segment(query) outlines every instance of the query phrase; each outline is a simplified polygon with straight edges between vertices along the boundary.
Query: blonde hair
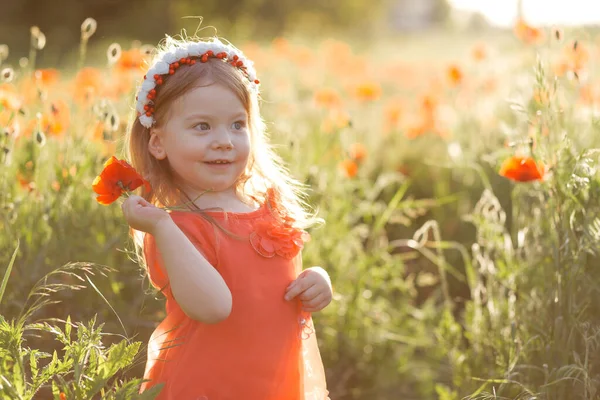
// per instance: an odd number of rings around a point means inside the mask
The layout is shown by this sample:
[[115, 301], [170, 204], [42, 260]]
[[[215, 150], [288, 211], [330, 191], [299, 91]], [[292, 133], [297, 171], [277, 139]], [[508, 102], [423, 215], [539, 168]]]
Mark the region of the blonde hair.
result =
[[[258, 90], [251, 90], [248, 78], [237, 68], [219, 59], [210, 59], [204, 63], [199, 62], [181, 69], [166, 79], [157, 92], [154, 108], [154, 118], [156, 126], [162, 126], [170, 116], [170, 111], [175, 101], [192, 89], [211, 84], [220, 84], [229, 89], [239, 98], [248, 114], [250, 141], [250, 152], [247, 167], [236, 183], [236, 193], [242, 198], [251, 199], [262, 204], [266, 199], [268, 188], [274, 189], [279, 199], [279, 205], [294, 221], [292, 226], [303, 229], [322, 222], [310, 209], [306, 201], [306, 187], [290, 176], [289, 172], [270, 144], [265, 125], [260, 113]], [[158, 160], [150, 154], [148, 146], [152, 128], [145, 128], [136, 115], [125, 139], [125, 155], [133, 167], [149, 181], [152, 190], [140, 194], [148, 201], [157, 206], [176, 206], [186, 195], [174, 182], [168, 159]], [[198, 41], [198, 38], [190, 38], [176, 39], [168, 36], [159, 46], [155, 56], [158, 60], [166, 53], [173, 53], [184, 44], [190, 41]], [[214, 222], [200, 210], [196, 210], [204, 217]]]

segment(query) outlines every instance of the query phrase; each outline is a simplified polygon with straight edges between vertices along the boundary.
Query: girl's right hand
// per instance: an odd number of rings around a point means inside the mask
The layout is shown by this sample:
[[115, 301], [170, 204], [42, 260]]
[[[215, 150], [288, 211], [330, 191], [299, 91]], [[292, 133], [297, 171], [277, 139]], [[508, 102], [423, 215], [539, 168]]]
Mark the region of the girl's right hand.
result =
[[121, 207], [125, 218], [130, 227], [136, 230], [154, 234], [155, 229], [161, 221], [169, 220], [171, 217], [165, 210], [158, 208], [147, 201], [143, 198], [137, 195], [132, 195], [123, 202]]

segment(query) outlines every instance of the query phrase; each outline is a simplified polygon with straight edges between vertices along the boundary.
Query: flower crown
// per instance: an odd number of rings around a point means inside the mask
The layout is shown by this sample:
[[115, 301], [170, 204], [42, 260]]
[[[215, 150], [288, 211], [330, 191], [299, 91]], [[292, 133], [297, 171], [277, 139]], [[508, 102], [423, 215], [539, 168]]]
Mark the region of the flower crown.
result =
[[138, 113], [140, 123], [147, 128], [151, 128], [154, 122], [153, 115], [155, 111], [154, 104], [157, 94], [157, 87], [163, 84], [164, 80], [175, 73], [182, 65], [193, 65], [198, 61], [205, 63], [211, 58], [220, 59], [241, 70], [249, 81], [251, 90], [258, 90], [259, 81], [256, 77], [256, 73], [252, 62], [245, 57], [241, 51], [229, 44], [223, 43], [217, 38], [213, 38], [209, 41], [186, 42], [171, 50], [159, 53], [154, 62], [145, 75], [136, 99], [137, 101], [136, 109]]

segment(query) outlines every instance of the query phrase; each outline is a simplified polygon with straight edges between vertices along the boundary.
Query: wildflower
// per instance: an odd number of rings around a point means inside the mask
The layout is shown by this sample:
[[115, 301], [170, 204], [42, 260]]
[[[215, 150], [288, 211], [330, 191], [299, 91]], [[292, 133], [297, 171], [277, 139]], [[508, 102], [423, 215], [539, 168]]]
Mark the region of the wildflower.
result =
[[291, 55], [293, 62], [297, 65], [301, 67], [305, 67], [310, 65], [311, 63], [315, 61], [314, 51], [308, 47], [302, 46], [298, 46]]
[[119, 128], [120, 122], [118, 114], [111, 112], [106, 115], [104, 124], [107, 131], [112, 132], [116, 132]]
[[135, 83], [132, 74], [126, 73], [122, 70], [114, 68], [109, 79], [110, 83], [105, 87], [102, 93], [104, 97], [111, 99], [116, 101], [129, 94], [134, 87]]
[[348, 178], [352, 178], [356, 176], [358, 172], [358, 166], [356, 162], [352, 160], [348, 159], [346, 159], [341, 162], [339, 166], [341, 172], [344, 176]]
[[420, 104], [421, 112], [429, 115], [435, 113], [436, 110], [438, 105], [438, 99], [432, 95], [428, 94], [425, 94], [420, 100]]
[[345, 42], [332, 39], [327, 39], [322, 41], [320, 51], [321, 54], [326, 54], [330, 56], [330, 59], [335, 65], [337, 60], [349, 60], [352, 56], [352, 50], [349, 44]]
[[81, 27], [81, 38], [85, 41], [87, 41], [95, 32], [97, 28], [97, 22], [95, 19], [91, 18], [86, 18], [82, 24]]
[[543, 179], [545, 168], [541, 161], [536, 162], [532, 157], [515, 156], [506, 159], [502, 164], [499, 173], [499, 174], [504, 177], [514, 181], [521, 182], [540, 181]]
[[17, 91], [12, 85], [6, 84], [2, 84], [0, 87], [0, 107], [1, 107], [10, 111], [18, 111], [21, 107], [23, 102], [21, 98], [17, 93]]
[[354, 143], [350, 146], [349, 151], [349, 155], [351, 159], [358, 163], [362, 162], [366, 157], [367, 155], [367, 151], [365, 146], [361, 143]]
[[120, 57], [116, 63], [115, 67], [118, 71], [123, 72], [131, 71], [135, 72], [143, 70], [145, 66], [145, 58], [141, 51], [137, 47], [127, 51], [122, 51]]
[[588, 105], [592, 105], [597, 102], [600, 97], [598, 91], [598, 87], [591, 84], [585, 84], [580, 87], [579, 94], [579, 100], [584, 104]]
[[401, 119], [402, 115], [403, 108], [399, 102], [395, 101], [390, 101], [386, 106], [384, 110], [384, 122], [386, 130], [390, 130], [398, 126]]
[[37, 131], [35, 134], [35, 141], [41, 146], [39, 147], [44, 147], [44, 146], [46, 143], [46, 135], [43, 134], [45, 133], [41, 131]]
[[31, 162], [28, 162], [25, 166], [24, 171], [23, 169], [17, 170], [16, 175], [18, 181], [21, 188], [30, 192], [34, 190], [36, 186], [35, 182], [33, 180], [33, 174], [32, 170], [29, 166]]
[[450, 65], [447, 70], [447, 78], [451, 86], [455, 87], [461, 84], [463, 79], [463, 73], [460, 67], [456, 65]]
[[372, 101], [376, 100], [381, 96], [382, 92], [381, 86], [375, 82], [364, 82], [355, 87], [354, 93], [356, 98], [361, 101]]
[[111, 66], [115, 64], [121, 57], [122, 49], [121, 51], [121, 46], [117, 43], [113, 43], [108, 47], [107, 52], [108, 65]]
[[329, 88], [321, 88], [315, 92], [314, 96], [314, 100], [315, 104], [319, 107], [327, 108], [327, 109], [336, 107], [340, 105], [341, 99], [337, 91], [333, 89]]
[[427, 94], [420, 98], [418, 112], [413, 116], [412, 120], [408, 124], [405, 131], [405, 135], [408, 139], [412, 139], [430, 132], [443, 136], [442, 132], [438, 128], [438, 99], [431, 95]]
[[474, 60], [478, 62], [483, 61], [486, 57], [487, 59], [487, 50], [484, 44], [480, 43], [477, 43], [472, 49], [471, 54]]
[[406, 127], [405, 132], [405, 136], [409, 139], [414, 139], [420, 136], [424, 135], [429, 132], [433, 132], [435, 128], [435, 121], [423, 118], [415, 120]]
[[285, 56], [289, 55], [291, 48], [290, 44], [287, 39], [286, 39], [282, 37], [276, 37], [272, 42], [272, 48], [274, 49], [275, 53], [281, 56]]
[[78, 102], [83, 103], [90, 101], [93, 96], [98, 94], [102, 88], [103, 82], [101, 71], [91, 67], [87, 67], [80, 70], [77, 74], [74, 81], [74, 96]]
[[498, 85], [496, 79], [492, 77], [487, 77], [482, 81], [481, 86], [481, 87], [485, 93], [491, 94], [492, 93], [497, 89]]
[[64, 392], [60, 392], [59, 396], [59, 400], [67, 400], [67, 397], [65, 393]]
[[105, 129], [105, 123], [101, 121], [97, 121], [93, 127], [92, 126], [91, 135], [94, 141], [103, 141], [105, 138], [105, 133], [104, 135]]
[[527, 44], [538, 44], [544, 40], [544, 34], [542, 30], [531, 26], [524, 21], [523, 19], [519, 19], [515, 25], [514, 30], [515, 36], [522, 41]]
[[30, 120], [28, 125], [24, 131], [25, 136], [29, 136], [33, 133], [38, 134], [38, 132], [53, 136], [62, 136], [68, 130], [70, 123], [70, 112], [68, 104], [62, 100], [57, 100], [50, 103], [50, 108], [48, 111], [41, 113], [37, 113], [35, 119]]
[[30, 30], [31, 34], [31, 45], [34, 49], [39, 50], [43, 50], [45, 46], [46, 42], [46, 38], [44, 33], [40, 31], [40, 29], [36, 26], [32, 26]]
[[321, 125], [321, 130], [326, 133], [332, 133], [345, 128], [351, 126], [351, 122], [350, 117], [346, 111], [334, 109], [329, 114], [326, 118]]
[[12, 68], [8, 67], [3, 69], [2, 70], [0, 73], [0, 77], [2, 81], [6, 82], [10, 82], [13, 80], [14, 76], [14, 71]]
[[554, 74], [558, 77], [562, 77], [564, 75], [569, 71], [569, 67], [568, 63], [564, 60], [560, 60], [553, 65], [553, 70]]
[[51, 103], [50, 114], [50, 118], [51, 128], [48, 133], [58, 134], [59, 135], [65, 133], [68, 128], [70, 124], [70, 112], [68, 104], [62, 100], [58, 100]]
[[124, 160], [120, 160], [113, 156], [104, 164], [104, 170], [97, 176], [93, 182], [92, 187], [95, 193], [99, 194], [96, 198], [99, 204], [107, 205], [111, 204], [124, 194], [127, 194], [143, 185], [145, 190], [150, 190], [150, 185], [131, 165]]
[[580, 73], [584, 69], [590, 58], [589, 51], [586, 46], [583, 45], [577, 41], [575, 41], [569, 45], [565, 46], [563, 53], [564, 54], [563, 61], [567, 70], [576, 73]]
[[54, 69], [40, 69], [36, 70], [34, 75], [38, 83], [44, 86], [49, 86], [57, 83], [60, 75], [58, 70]]
[[564, 36], [564, 33], [562, 29], [558, 27], [553, 27], [552, 32], [553, 30], [553, 35], [556, 41], [561, 42]]

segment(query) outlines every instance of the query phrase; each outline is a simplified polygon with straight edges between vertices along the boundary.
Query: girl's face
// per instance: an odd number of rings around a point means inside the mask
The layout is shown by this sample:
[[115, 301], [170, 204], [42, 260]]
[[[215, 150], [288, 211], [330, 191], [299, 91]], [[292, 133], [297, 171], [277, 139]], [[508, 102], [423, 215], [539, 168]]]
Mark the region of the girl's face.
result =
[[228, 191], [235, 193], [235, 184], [246, 168], [250, 150], [250, 141], [248, 127], [248, 114], [243, 104], [233, 91], [219, 84], [213, 84], [192, 89], [173, 103], [169, 112], [169, 119], [161, 127], [152, 129], [149, 144], [149, 151], [159, 160], [167, 159], [177, 181], [190, 196], [206, 190], [219, 192]]

